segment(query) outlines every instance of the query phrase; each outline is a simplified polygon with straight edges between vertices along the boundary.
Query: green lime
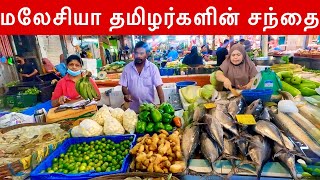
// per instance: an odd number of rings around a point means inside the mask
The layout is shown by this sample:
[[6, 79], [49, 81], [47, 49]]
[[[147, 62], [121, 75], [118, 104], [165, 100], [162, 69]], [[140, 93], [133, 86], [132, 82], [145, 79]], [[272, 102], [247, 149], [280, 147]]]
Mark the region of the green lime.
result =
[[105, 172], [107, 168], [106, 166], [102, 166], [101, 169], [102, 172]]
[[66, 155], [63, 153], [61, 154], [60, 155], [61, 159], [62, 158]]
[[82, 166], [87, 166], [87, 162], [86, 164], [85, 162], [80, 165]]
[[66, 174], [68, 173], [68, 170], [63, 170], [63, 173]]
[[108, 162], [111, 162], [112, 160], [112, 158], [109, 154], [107, 157]]
[[53, 161], [54, 163], [58, 162], [58, 158], [54, 158]]
[[104, 138], [100, 139], [104, 142], [107, 140]]
[[115, 171], [116, 169], [117, 168], [113, 167], [112, 166], [111, 171]]
[[113, 165], [117, 165], [119, 163], [114, 159], [112, 159], [112, 163]]
[[122, 166], [118, 164], [116, 167], [116, 169], [120, 169], [121, 167]]
[[99, 167], [98, 166], [95, 170], [98, 172], [101, 172], [101, 168]]
[[52, 170], [50, 170], [46, 172], [50, 173], [54, 173], [54, 171]]
[[94, 143], [94, 141], [92, 141], [91, 140], [90, 145], [93, 145]]
[[94, 162], [97, 163], [100, 161], [97, 159], [96, 158]]
[[85, 171], [86, 169], [86, 167], [84, 166], [80, 166], [79, 170], [81, 171]]
[[87, 156], [84, 156], [85, 161], [86, 160], [89, 160], [90, 158], [90, 157], [86, 155]]

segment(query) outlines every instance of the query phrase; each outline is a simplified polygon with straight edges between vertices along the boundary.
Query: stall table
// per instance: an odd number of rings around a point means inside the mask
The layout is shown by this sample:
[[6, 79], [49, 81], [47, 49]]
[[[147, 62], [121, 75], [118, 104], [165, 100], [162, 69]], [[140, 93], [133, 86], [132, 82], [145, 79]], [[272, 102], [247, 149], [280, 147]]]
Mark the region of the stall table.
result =
[[303, 57], [299, 56], [294, 56], [293, 58], [293, 62], [294, 64], [298, 64], [302, 66], [304, 66], [309, 69], [320, 70], [320, 58]]

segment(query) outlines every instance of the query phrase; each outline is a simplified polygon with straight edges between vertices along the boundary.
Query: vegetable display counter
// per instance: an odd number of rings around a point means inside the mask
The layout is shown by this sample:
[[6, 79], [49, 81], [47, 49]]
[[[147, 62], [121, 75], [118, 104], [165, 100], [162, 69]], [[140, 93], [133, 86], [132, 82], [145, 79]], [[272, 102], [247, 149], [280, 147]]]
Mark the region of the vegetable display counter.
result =
[[[193, 81], [197, 82], [197, 85], [202, 86], [207, 85], [205, 84], [210, 84], [210, 74], [197, 74], [193, 75], [188, 75], [170, 76], [161, 76], [163, 83], [175, 83], [181, 81]], [[97, 80], [95, 81], [99, 87], [114, 87], [118, 85], [119, 85], [119, 79], [109, 79], [105, 80]]]
[[293, 62], [294, 64], [298, 64], [302, 66], [306, 66], [304, 67], [310, 69], [320, 70], [320, 58], [303, 57], [298, 56], [294, 56], [293, 58]]

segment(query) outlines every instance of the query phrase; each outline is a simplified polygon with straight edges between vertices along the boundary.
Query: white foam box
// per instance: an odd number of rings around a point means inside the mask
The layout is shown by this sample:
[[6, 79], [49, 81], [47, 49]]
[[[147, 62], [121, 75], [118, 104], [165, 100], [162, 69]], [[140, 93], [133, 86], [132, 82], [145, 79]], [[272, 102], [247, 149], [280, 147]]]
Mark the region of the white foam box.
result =
[[[176, 93], [176, 83], [164, 83], [162, 87], [164, 94], [165, 101], [167, 101], [172, 93]], [[155, 104], [160, 104], [160, 102], [156, 89], [155, 90], [155, 94], [154, 92], [155, 98], [154, 96], [155, 102]]]

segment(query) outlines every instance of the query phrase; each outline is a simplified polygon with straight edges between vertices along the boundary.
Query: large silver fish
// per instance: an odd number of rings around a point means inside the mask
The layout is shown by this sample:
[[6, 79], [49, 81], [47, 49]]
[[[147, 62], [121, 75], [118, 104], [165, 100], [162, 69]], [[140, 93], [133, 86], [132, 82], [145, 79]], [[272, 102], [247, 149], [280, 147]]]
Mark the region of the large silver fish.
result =
[[259, 118], [261, 120], [265, 120], [270, 121], [271, 119], [270, 115], [267, 108], [264, 108]]
[[229, 114], [227, 114], [220, 110], [216, 109], [214, 112], [214, 117], [215, 115], [216, 119], [218, 119], [220, 123], [223, 127], [231, 132], [236, 135], [239, 136], [239, 132], [238, 131], [236, 122], [235, 122]]
[[219, 157], [219, 149], [216, 143], [209, 138], [207, 134], [208, 133], [202, 132], [204, 133], [201, 133], [200, 141], [201, 145], [201, 151], [206, 159], [208, 160], [212, 167], [212, 171], [215, 175], [216, 174], [214, 170], [214, 165], [216, 161]]
[[294, 137], [301, 142], [307, 145], [310, 149], [312, 151], [317, 155], [320, 156], [320, 146], [312, 140], [306, 132], [299, 126], [289, 117], [285, 114], [280, 112], [276, 113], [277, 111], [278, 110], [274, 107], [272, 107], [271, 110], [274, 122], [279, 126], [283, 128], [284, 130], [288, 132]]
[[289, 171], [289, 172], [294, 180], [298, 180], [296, 169], [295, 162], [295, 155], [291, 154], [293, 153], [283, 151], [283, 148], [276, 143], [275, 142], [273, 149], [274, 149], [275, 157], [277, 157], [284, 165]]
[[240, 96], [240, 97], [235, 98], [231, 100], [228, 106], [228, 112], [232, 117], [235, 120], [236, 115], [239, 114], [243, 114], [245, 111], [245, 105], [246, 107], [244, 99]]
[[258, 118], [263, 110], [264, 106], [263, 108], [263, 104], [261, 100], [259, 99], [258, 99], [254, 101], [246, 108], [245, 114], [251, 114], [256, 118]]
[[193, 122], [200, 122], [200, 121], [204, 115], [205, 113], [205, 109], [202, 107], [197, 106], [194, 111], [193, 118]]
[[213, 116], [209, 114], [206, 114], [203, 119], [203, 120], [206, 125], [205, 125], [207, 132], [210, 137], [216, 141], [221, 149], [222, 150], [224, 149], [223, 138], [223, 130], [222, 126], [218, 120]]
[[249, 144], [248, 151], [248, 153], [251, 159], [254, 163], [256, 167], [256, 171], [258, 178], [260, 178], [263, 167], [266, 162], [270, 159], [271, 153], [271, 149], [270, 144], [266, 138], [264, 138], [260, 135], [257, 135], [253, 136]]
[[283, 147], [287, 147], [289, 150], [293, 150], [294, 148], [294, 146], [292, 142], [282, 133], [280, 131], [274, 124], [268, 121], [262, 120], [258, 121], [257, 120], [256, 126], [255, 124], [254, 130], [259, 134], [265, 137], [267, 137], [271, 139]]
[[190, 159], [193, 155], [195, 150], [199, 143], [200, 129], [200, 127], [196, 125], [189, 125], [184, 129], [182, 137], [182, 142], [181, 146], [184, 158], [185, 158], [187, 169], [186, 167], [186, 172], [188, 172], [188, 166]]

